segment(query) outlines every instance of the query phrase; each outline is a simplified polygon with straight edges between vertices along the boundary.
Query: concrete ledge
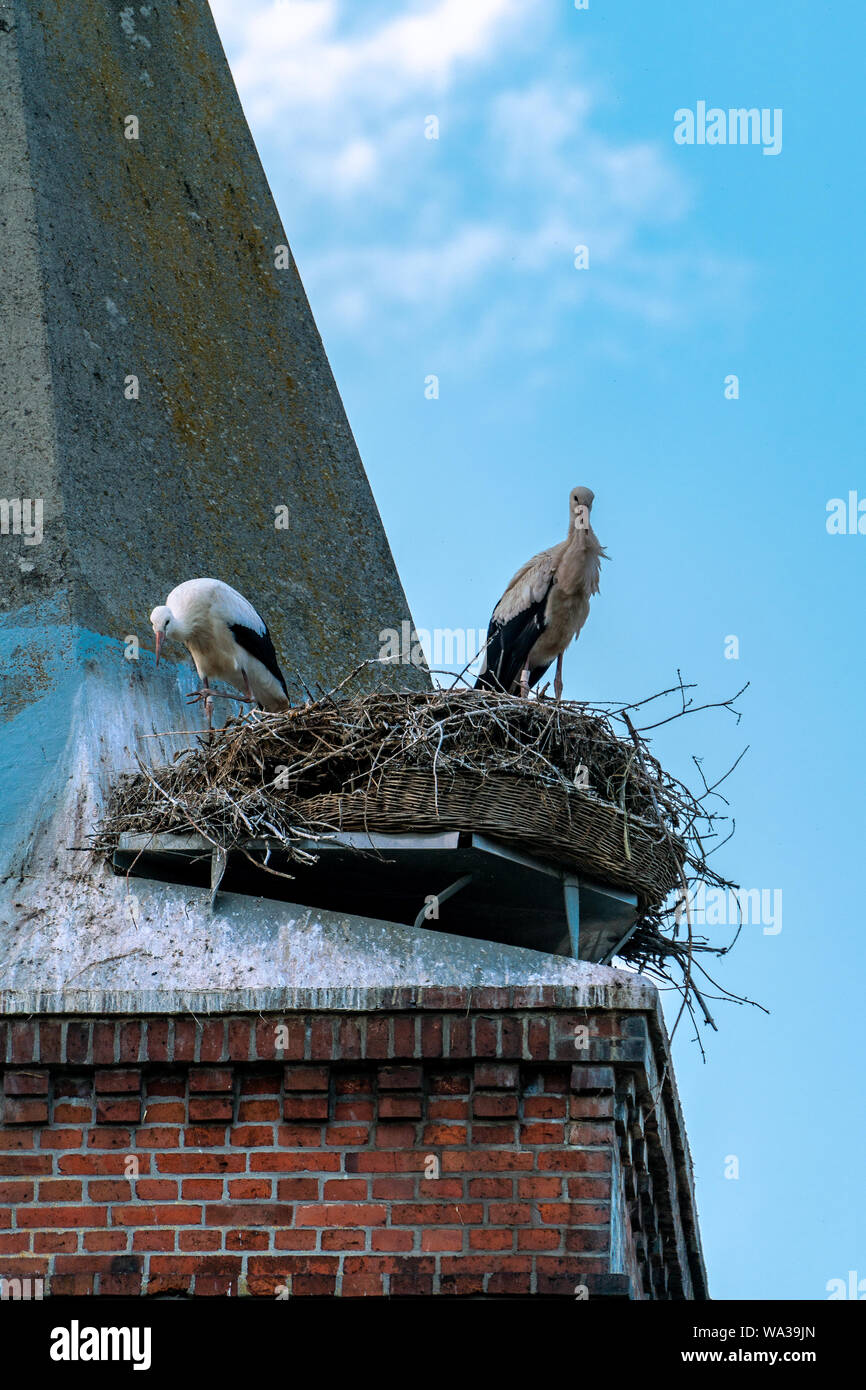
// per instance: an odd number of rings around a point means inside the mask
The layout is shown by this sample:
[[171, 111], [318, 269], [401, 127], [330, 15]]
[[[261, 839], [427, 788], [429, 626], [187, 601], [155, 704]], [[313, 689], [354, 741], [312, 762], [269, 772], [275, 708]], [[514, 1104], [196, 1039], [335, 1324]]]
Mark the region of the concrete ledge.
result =
[[581, 964], [585, 977], [581, 983], [495, 987], [440, 987], [430, 986], [329, 988], [254, 987], [244, 990], [181, 990], [29, 989], [0, 991], [0, 1017], [63, 1014], [76, 1015], [83, 1023], [85, 1015], [120, 1015], [139, 1018], [146, 1014], [197, 1015], [314, 1011], [367, 1013], [386, 1010], [511, 1009], [563, 1010], [568, 1009], [607, 1009], [657, 1011], [659, 995], [650, 981], [609, 967]]

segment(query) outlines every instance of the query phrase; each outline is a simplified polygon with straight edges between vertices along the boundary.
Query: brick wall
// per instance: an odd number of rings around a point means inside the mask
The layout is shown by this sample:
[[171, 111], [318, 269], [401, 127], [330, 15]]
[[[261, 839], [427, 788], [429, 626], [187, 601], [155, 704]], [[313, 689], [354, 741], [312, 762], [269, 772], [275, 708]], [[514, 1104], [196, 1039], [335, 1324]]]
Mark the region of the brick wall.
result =
[[681, 1116], [669, 1076], [657, 1099], [663, 1033], [651, 1012], [568, 1009], [559, 990], [396, 991], [387, 1010], [240, 1017], [10, 1020], [0, 1025], [4, 1099], [0, 1149], [0, 1277], [42, 1279], [45, 1293], [299, 1296], [513, 1295], [659, 1298], [706, 1297]]

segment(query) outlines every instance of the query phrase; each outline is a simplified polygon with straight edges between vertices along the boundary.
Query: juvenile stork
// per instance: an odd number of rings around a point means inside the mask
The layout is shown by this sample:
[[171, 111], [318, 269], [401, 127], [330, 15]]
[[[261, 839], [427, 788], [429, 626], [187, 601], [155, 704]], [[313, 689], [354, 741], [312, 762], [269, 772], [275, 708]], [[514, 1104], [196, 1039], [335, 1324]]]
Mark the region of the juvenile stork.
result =
[[569, 495], [569, 531], [565, 540], [533, 557], [514, 575], [492, 615], [483, 661], [475, 686], [527, 696], [556, 658], [554, 688], [557, 702], [561, 700], [563, 652], [568, 645], [579, 634], [588, 616], [591, 596], [599, 591], [600, 560], [607, 557], [589, 523], [594, 494], [589, 488], [577, 487]]
[[209, 578], [197, 578], [181, 583], [170, 592], [165, 603], [154, 608], [150, 616], [155, 636], [156, 665], [166, 638], [174, 638], [185, 644], [192, 658], [203, 687], [188, 698], [191, 702], [202, 700], [212, 729], [213, 695], [208, 680], [219, 679], [244, 692], [243, 699], [271, 712], [289, 708], [287, 689], [266, 623], [251, 604], [236, 590], [224, 582]]

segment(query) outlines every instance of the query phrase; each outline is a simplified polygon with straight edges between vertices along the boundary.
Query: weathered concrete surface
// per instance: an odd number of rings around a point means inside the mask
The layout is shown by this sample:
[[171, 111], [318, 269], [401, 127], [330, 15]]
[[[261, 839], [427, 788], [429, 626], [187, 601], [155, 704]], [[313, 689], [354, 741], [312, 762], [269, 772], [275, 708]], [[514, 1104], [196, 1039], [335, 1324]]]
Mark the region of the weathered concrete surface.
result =
[[[181, 699], [194, 680], [184, 652], [155, 673], [146, 615], [176, 582], [201, 573], [224, 578], [248, 594], [267, 616], [288, 678], [329, 685], [358, 661], [378, 655], [378, 633], [409, 616], [379, 517], [296, 268], [274, 264], [286, 240], [204, 0], [129, 6], [114, 0], [0, 0], [0, 335], [0, 662], [0, 957], [7, 982], [61, 985], [72, 976], [97, 984], [103, 957], [105, 982], [159, 988], [175, 978], [180, 940], [187, 935], [184, 982], [198, 986], [295, 978], [300, 959], [271, 962], [267, 905], [237, 907], [233, 937], [217, 926], [216, 966], [210, 912], [171, 889], [142, 892], [144, 911], [132, 927], [126, 885], [83, 849], [119, 771], [170, 756], [190, 738], [152, 735], [199, 725]], [[42, 502], [44, 536], [35, 545], [17, 528], [10, 499]], [[123, 640], [132, 634], [142, 641], [141, 660], [128, 660]], [[401, 682], [426, 682], [425, 673], [401, 667]], [[288, 506], [288, 529], [276, 529], [277, 507]], [[124, 138], [130, 115], [138, 118], [138, 140]], [[128, 377], [135, 375], [141, 396], [127, 400]]]
[[[0, 611], [34, 610], [61, 591], [71, 620], [110, 637], [148, 636], [147, 615], [177, 581], [213, 574], [236, 585], [266, 613], [288, 677], [329, 684], [357, 661], [378, 654], [378, 633], [409, 615], [376, 507], [294, 262], [275, 269], [275, 249], [287, 243], [205, 0], [168, 0], [138, 7], [110, 0], [0, 0], [0, 231], [3, 357], [0, 367], [0, 498], [44, 498], [45, 540], [29, 547], [17, 536], [0, 536]], [[288, 530], [275, 530], [275, 507], [289, 506]], [[139, 378], [140, 400], [125, 399], [125, 380]], [[137, 116], [139, 139], [125, 139], [125, 120]], [[25, 691], [30, 673], [22, 671], [15, 684]], [[417, 682], [424, 676], [408, 667], [401, 674]]]

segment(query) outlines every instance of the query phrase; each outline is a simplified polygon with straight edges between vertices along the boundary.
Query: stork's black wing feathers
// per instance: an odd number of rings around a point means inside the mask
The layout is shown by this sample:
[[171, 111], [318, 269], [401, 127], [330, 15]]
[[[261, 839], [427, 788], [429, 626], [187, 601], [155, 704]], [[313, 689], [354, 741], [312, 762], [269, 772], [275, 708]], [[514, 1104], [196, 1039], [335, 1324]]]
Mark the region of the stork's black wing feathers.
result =
[[[484, 688], [510, 693], [525, 667], [529, 654], [538, 637], [545, 627], [545, 612], [550, 588], [541, 598], [503, 623], [494, 618], [490, 622], [486, 652], [486, 670], [477, 677], [475, 689]], [[529, 685], [534, 686], [548, 668], [549, 665], [534, 668], [530, 671]]]
[[267, 627], [261, 632], [242, 624], [234, 623], [228, 625], [238, 644], [261, 662], [280, 684], [288, 699], [286, 683], [279, 667], [274, 646]]

